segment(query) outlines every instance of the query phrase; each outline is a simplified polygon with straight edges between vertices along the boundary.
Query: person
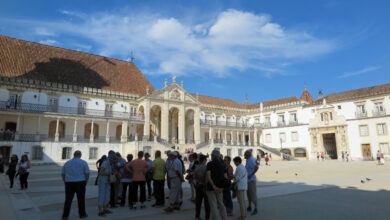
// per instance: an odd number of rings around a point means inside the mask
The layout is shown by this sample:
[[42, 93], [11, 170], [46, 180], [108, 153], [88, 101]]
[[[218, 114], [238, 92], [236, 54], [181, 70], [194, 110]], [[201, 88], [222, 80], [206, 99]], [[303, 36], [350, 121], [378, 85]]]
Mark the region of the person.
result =
[[346, 162], [349, 162], [349, 154], [350, 153], [346, 152]]
[[[146, 178], [146, 182], [148, 193], [148, 199], [146, 200], [151, 201], [152, 191], [152, 186], [151, 184], [153, 176], [153, 172], [152, 169], [149, 169], [147, 173], [146, 171], [145, 178]], [[149, 153], [145, 153], [144, 157], [146, 162], [152, 167], [152, 163], [153, 163], [151, 159], [150, 161], [150, 155]]]
[[82, 153], [78, 150], [74, 152], [74, 157], [70, 160], [65, 163], [62, 169], [61, 177], [65, 184], [65, 200], [63, 213], [62, 218], [64, 220], [68, 219], [74, 194], [76, 193], [77, 197], [78, 205], [79, 217], [84, 218], [88, 217], [85, 208], [85, 201], [86, 185], [88, 181], [90, 172], [87, 162], [81, 159]]
[[379, 150], [377, 152], [377, 159], [378, 165], [381, 165], [381, 154]]
[[325, 153], [323, 152], [321, 152], [321, 158], [323, 162], [325, 159]]
[[13, 154], [11, 157], [10, 162], [8, 166], [8, 168], [6, 172], [7, 176], [8, 175], [10, 182], [10, 188], [13, 188], [16, 171], [16, 168], [18, 163], [18, 159], [17, 155]]
[[98, 174], [95, 180], [95, 185], [98, 185], [98, 181], [100, 168], [102, 164], [107, 157], [108, 156], [104, 155], [96, 162], [97, 171], [98, 169]]
[[247, 174], [246, 168], [242, 165], [242, 160], [240, 157], [236, 157], [232, 160], [236, 166], [236, 170], [234, 176], [234, 181], [236, 184], [236, 192], [237, 198], [240, 208], [240, 219], [242, 220], [246, 219], [247, 211], [246, 212], [245, 201], [245, 193], [247, 190], [248, 185], [247, 184], [248, 179]]
[[[117, 205], [117, 199], [118, 185], [120, 185], [120, 174], [119, 167], [120, 163], [118, 162], [123, 158], [119, 157], [118, 158], [118, 153], [114, 153], [115, 155], [115, 160], [113, 164], [111, 165], [112, 167], [112, 172], [115, 177], [110, 180], [110, 203], [110, 207], [113, 208], [117, 208], [116, 203]], [[120, 154], [119, 155], [120, 157]]]
[[157, 150], [155, 153], [155, 159], [152, 163], [153, 177], [153, 183], [154, 195], [156, 200], [154, 204], [151, 206], [156, 207], [164, 206], [165, 202], [165, 198], [164, 200], [165, 195], [164, 191], [165, 175], [166, 171], [165, 170], [166, 165], [165, 161], [161, 158], [161, 151]]
[[254, 209], [252, 213], [252, 215], [256, 215], [257, 213], [257, 196], [256, 177], [256, 173], [258, 170], [258, 166], [255, 162], [255, 159], [254, 159], [250, 150], [247, 150], [244, 154], [244, 156], [246, 160], [246, 168], [248, 176], [248, 184], [247, 192], [248, 202], [248, 206], [247, 211], [251, 212], [252, 208], [251, 209], [252, 202], [254, 205]]
[[191, 201], [195, 202], [195, 187], [193, 179], [193, 173], [195, 169], [195, 168], [199, 163], [196, 153], [191, 153], [193, 154], [190, 154], [188, 158], [189, 158], [190, 163], [189, 165], [189, 169], [185, 172], [187, 172], [187, 176], [186, 178], [188, 181], [190, 185], [191, 189]]
[[0, 154], [0, 174], [4, 173], [4, 169], [5, 159], [4, 159], [2, 154]]
[[6, 109], [10, 109], [11, 105], [11, 102], [9, 98], [6, 104]]
[[269, 160], [268, 153], [265, 153], [265, 158], [266, 166], [270, 165], [269, 164]]
[[380, 159], [381, 165], [384, 165], [385, 164], [384, 155], [382, 152], [380, 155]]
[[207, 180], [207, 189], [206, 193], [209, 201], [211, 212], [212, 219], [217, 220], [221, 219], [226, 220], [227, 216], [226, 209], [223, 203], [223, 194], [222, 196], [223, 189], [227, 181], [227, 175], [225, 165], [221, 162], [220, 157], [220, 152], [217, 150], [213, 150], [211, 154], [211, 161], [207, 165], [207, 170], [206, 174]]
[[341, 152], [342, 156], [342, 160], [344, 163], [345, 159], [345, 156], [344, 151]]
[[231, 182], [234, 176], [233, 171], [233, 167], [230, 165], [231, 161], [231, 157], [227, 156], [225, 156], [224, 159], [224, 163], [227, 173], [227, 184], [225, 184], [223, 191], [223, 202], [225, 206], [227, 212], [227, 216], [233, 216], [233, 205], [231, 193]]
[[202, 204], [202, 201], [204, 201], [205, 215], [205, 219], [208, 220], [210, 219], [210, 207], [207, 196], [206, 195], [206, 174], [207, 168], [206, 164], [207, 162], [207, 158], [206, 156], [201, 154], [199, 157], [199, 163], [195, 168], [194, 172], [193, 173], [194, 182], [196, 193], [196, 198], [195, 196], [196, 202], [195, 201], [196, 206], [195, 217], [196, 220], [200, 220], [200, 216]]
[[138, 154], [138, 159], [131, 161], [129, 165], [128, 164], [129, 169], [133, 174], [133, 183], [132, 181], [133, 189], [132, 188], [133, 197], [134, 209], [137, 209], [138, 195], [138, 188], [140, 188], [140, 197], [139, 202], [141, 203], [140, 208], [142, 209], [146, 207], [144, 203], [146, 200], [146, 191], [145, 187], [146, 181], [145, 174], [151, 167], [149, 163], [142, 159], [144, 155], [143, 151], [139, 151]]
[[320, 154], [321, 153], [317, 152], [317, 161], [321, 160], [320, 159]]
[[22, 155], [19, 165], [18, 174], [19, 174], [19, 178], [21, 186], [21, 190], [27, 189], [28, 188], [28, 184], [27, 180], [29, 175], [31, 164], [29, 160], [28, 161], [28, 157], [25, 153], [24, 155]]
[[122, 190], [121, 201], [120, 206], [123, 207], [125, 206], [126, 200], [126, 194], [128, 188], [128, 198], [129, 208], [132, 209], [133, 209], [132, 197], [132, 176], [133, 176], [129, 169], [128, 170], [127, 165], [133, 160], [133, 156], [132, 154], [128, 154], [126, 158], [127, 158], [127, 162], [121, 164], [120, 171], [121, 169], [121, 178]]
[[176, 151], [172, 151], [170, 152], [169, 153], [169, 160], [167, 160], [166, 167], [168, 184], [170, 185], [169, 201], [170, 205], [163, 211], [170, 212], [171, 212], [176, 209], [179, 210], [180, 208], [180, 204], [181, 200], [180, 199], [182, 188], [182, 181], [184, 181], [183, 174], [183, 169], [181, 161], [178, 158], [178, 154]]
[[108, 208], [110, 197], [110, 189], [111, 185], [110, 183], [112, 178], [117, 178], [113, 174], [112, 165], [115, 163], [116, 159], [115, 152], [111, 150], [110, 150], [107, 158], [102, 164], [100, 168], [99, 174], [98, 185], [99, 189], [98, 190], [98, 207], [99, 211], [98, 215], [102, 217], [112, 213]]

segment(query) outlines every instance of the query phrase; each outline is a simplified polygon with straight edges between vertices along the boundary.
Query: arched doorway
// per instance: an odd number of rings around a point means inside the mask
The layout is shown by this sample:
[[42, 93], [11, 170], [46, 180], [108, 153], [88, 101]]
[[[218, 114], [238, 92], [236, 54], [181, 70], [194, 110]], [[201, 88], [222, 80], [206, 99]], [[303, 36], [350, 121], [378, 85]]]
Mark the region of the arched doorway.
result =
[[[85, 126], [84, 134], [84, 138], [89, 139], [91, 134], [91, 123], [87, 123]], [[93, 125], [93, 134], [95, 140], [98, 137], [99, 133], [99, 127], [95, 122]]]
[[[55, 138], [56, 129], [57, 121], [55, 120], [56, 121], [51, 121], [49, 124], [49, 132], [48, 134], [49, 138]], [[64, 138], [65, 136], [65, 122], [61, 121], [59, 121], [58, 130], [59, 138]]]
[[171, 142], [172, 143], [178, 143], [178, 120], [179, 110], [176, 108], [174, 107], [170, 109], [169, 114], [169, 139]]
[[289, 149], [282, 149], [280, 152], [284, 154], [292, 156], [291, 155], [291, 150]]
[[261, 156], [263, 158], [265, 156], [265, 152], [259, 149], [257, 150], [257, 154]]
[[[118, 125], [116, 128], [116, 138], [117, 140], [121, 140], [122, 132], [122, 125]], [[129, 136], [130, 130], [129, 126], [127, 129], [127, 136]]]
[[161, 107], [157, 105], [154, 105], [150, 110], [150, 133], [152, 137], [157, 136], [157, 137], [161, 137]]
[[305, 158], [306, 156], [306, 150], [302, 148], [298, 148], [294, 150], [294, 156], [298, 158], [299, 157], [301, 158]]
[[186, 139], [186, 143], [193, 144], [195, 143], [194, 139], [194, 110], [190, 109], [188, 110], [187, 111], [185, 117], [185, 129]]

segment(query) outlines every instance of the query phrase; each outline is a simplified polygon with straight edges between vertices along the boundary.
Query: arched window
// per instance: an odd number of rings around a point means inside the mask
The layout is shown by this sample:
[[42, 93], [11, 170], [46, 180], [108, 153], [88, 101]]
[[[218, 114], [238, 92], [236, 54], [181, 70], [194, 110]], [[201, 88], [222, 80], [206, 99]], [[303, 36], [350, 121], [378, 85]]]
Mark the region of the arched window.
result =
[[289, 149], [283, 149], [280, 151], [284, 154], [291, 155], [291, 150]]
[[[91, 123], [89, 123], [85, 125], [84, 137], [87, 139], [90, 138], [91, 132]], [[98, 137], [99, 133], [99, 127], [96, 123], [92, 124], [94, 125], [93, 128], [93, 134], [95, 140]]]
[[294, 153], [295, 157], [306, 157], [306, 150], [302, 148], [298, 148], [294, 150]]
[[[55, 136], [57, 121], [55, 120], [53, 121], [51, 121], [49, 125], [49, 132], [48, 134], [49, 138], [55, 138]], [[59, 138], [64, 138], [65, 136], [65, 122], [61, 121], [59, 121], [58, 130]]]

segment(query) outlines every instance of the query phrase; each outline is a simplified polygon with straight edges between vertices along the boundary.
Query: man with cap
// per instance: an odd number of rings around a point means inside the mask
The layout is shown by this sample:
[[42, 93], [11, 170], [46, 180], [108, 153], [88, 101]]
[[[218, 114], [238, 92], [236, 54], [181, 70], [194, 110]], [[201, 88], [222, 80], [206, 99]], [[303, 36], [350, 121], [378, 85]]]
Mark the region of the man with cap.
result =
[[211, 213], [212, 219], [217, 220], [221, 220], [219, 219], [226, 220], [227, 218], [227, 214], [226, 209], [223, 202], [223, 189], [227, 181], [227, 174], [226, 167], [220, 159], [220, 152], [217, 150], [213, 150], [211, 154], [211, 161], [207, 165], [206, 180], [207, 178], [207, 187], [206, 192], [210, 206]]
[[249, 203], [247, 210], [248, 212], [252, 211], [251, 205], [253, 202], [254, 206], [254, 209], [252, 213], [252, 215], [256, 215], [257, 213], [257, 198], [256, 179], [256, 173], [259, 167], [252, 155], [252, 151], [249, 150], [245, 151], [244, 156], [246, 160], [246, 167], [248, 178], [248, 185], [247, 189], [248, 205]]
[[167, 161], [166, 165], [167, 175], [167, 179], [170, 186], [170, 191], [169, 198], [170, 206], [165, 209], [163, 209], [167, 212], [171, 212], [175, 209], [180, 209], [180, 198], [182, 187], [181, 185], [183, 180], [183, 170], [181, 162], [177, 159], [178, 153], [173, 151], [169, 153], [169, 158]]

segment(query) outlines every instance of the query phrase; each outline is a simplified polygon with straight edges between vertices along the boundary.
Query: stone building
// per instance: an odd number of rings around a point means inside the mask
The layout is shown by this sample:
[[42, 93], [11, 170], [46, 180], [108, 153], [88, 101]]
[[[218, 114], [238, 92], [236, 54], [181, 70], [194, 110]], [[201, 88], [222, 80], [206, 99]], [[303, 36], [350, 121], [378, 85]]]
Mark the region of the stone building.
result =
[[183, 82], [178, 83], [174, 75], [170, 81], [165, 80], [160, 89], [156, 89], [137, 68], [134, 63], [96, 55], [0, 36], [0, 153], [7, 157], [11, 154], [28, 154], [34, 163], [62, 163], [72, 157], [72, 151], [81, 150], [85, 159], [92, 163], [111, 149], [126, 154], [141, 150], [152, 153], [157, 150], [165, 151], [174, 149], [184, 154], [191, 152], [209, 153], [217, 147], [224, 155], [241, 156], [248, 148], [259, 154], [269, 153], [274, 158], [279, 158], [283, 155], [297, 159], [314, 159], [318, 152], [325, 152], [329, 159], [341, 159], [341, 152], [347, 152], [355, 159], [371, 159], [378, 149], [388, 156], [390, 139], [388, 133], [390, 101], [390, 84], [383, 85], [331, 94], [325, 96], [320, 92], [316, 101], [305, 88], [300, 98], [292, 97], [251, 104], [247, 100], [242, 104], [232, 100], [190, 93], [185, 90]]

